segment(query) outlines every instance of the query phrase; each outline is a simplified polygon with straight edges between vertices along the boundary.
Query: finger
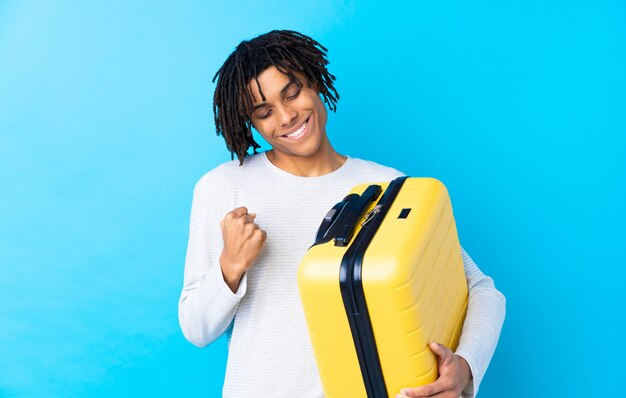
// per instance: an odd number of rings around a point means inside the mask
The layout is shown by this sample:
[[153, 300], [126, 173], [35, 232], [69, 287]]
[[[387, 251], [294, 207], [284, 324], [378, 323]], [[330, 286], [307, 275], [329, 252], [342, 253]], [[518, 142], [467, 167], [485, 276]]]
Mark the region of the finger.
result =
[[244, 231], [245, 233], [248, 237], [255, 233], [256, 231], [260, 229], [260, 227], [258, 224], [254, 223], [248, 223], [244, 225]]
[[242, 206], [234, 209], [229, 213], [232, 213], [234, 216], [239, 217], [240, 217], [248, 213], [248, 209], [244, 206]]
[[434, 395], [451, 389], [451, 384], [447, 378], [438, 378], [435, 382], [422, 386], [415, 387], [409, 388], [404, 388], [399, 392], [412, 398], [419, 397], [430, 397]]
[[397, 397], [408, 398], [459, 398], [461, 394], [457, 395], [452, 391], [450, 389], [449, 391], [445, 391], [431, 395], [426, 396], [418, 395], [409, 395], [407, 396], [399, 394]]
[[255, 222], [254, 221], [254, 216], [249, 215], [251, 214], [248, 214], [244, 215], [240, 218], [244, 220], [244, 224], [251, 223]]
[[261, 229], [256, 229], [253, 233], [253, 235], [252, 235], [257, 242], [264, 243], [266, 239], [266, 232]]
[[224, 219], [229, 223], [238, 220], [247, 213], [242, 213], [242, 211], [237, 209], [230, 211], [225, 215]]
[[453, 358], [454, 353], [448, 348], [442, 344], [434, 342], [430, 342], [429, 346], [434, 353], [439, 357], [443, 365], [444, 364], [448, 364]]

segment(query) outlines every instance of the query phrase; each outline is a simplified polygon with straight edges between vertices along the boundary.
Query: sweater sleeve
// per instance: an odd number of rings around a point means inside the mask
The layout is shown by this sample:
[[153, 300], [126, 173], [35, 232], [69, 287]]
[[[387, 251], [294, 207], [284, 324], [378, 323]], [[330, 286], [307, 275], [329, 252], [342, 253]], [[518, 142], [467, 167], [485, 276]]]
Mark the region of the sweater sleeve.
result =
[[218, 338], [223, 334], [232, 322], [240, 302], [246, 291], [247, 275], [245, 272], [236, 293], [232, 292], [224, 280], [219, 262], [223, 244], [218, 214], [209, 192], [209, 185], [204, 179], [200, 179], [194, 189], [191, 210], [189, 236], [185, 263], [183, 288], [179, 299], [178, 310], [179, 324], [186, 339], [198, 347], [204, 347]]
[[462, 398], [472, 398], [476, 396], [481, 382], [496, 348], [502, 326], [504, 321], [506, 300], [503, 294], [497, 290], [492, 279], [484, 274], [480, 270], [462, 246], [461, 250], [468, 286], [469, 294], [467, 314], [464, 323], [458, 347], [455, 353], [466, 360], [472, 373], [472, 380], [462, 393]]

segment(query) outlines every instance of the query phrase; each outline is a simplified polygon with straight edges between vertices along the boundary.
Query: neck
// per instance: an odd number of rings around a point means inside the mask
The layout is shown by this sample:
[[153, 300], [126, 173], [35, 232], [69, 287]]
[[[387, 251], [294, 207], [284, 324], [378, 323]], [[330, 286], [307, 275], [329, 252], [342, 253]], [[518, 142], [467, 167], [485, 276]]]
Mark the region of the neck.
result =
[[276, 166], [294, 175], [305, 177], [315, 177], [328, 174], [340, 168], [345, 162], [348, 157], [339, 154], [328, 144], [325, 150], [321, 150], [310, 156], [298, 156], [272, 150], [267, 151], [267, 157]]

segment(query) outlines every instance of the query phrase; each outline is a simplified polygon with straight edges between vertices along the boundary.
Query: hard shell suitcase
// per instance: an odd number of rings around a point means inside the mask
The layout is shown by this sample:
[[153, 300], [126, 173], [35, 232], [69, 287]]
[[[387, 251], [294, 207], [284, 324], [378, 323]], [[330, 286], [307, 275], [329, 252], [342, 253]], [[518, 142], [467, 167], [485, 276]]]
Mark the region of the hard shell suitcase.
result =
[[432, 178], [414, 178], [403, 176], [390, 182], [359, 184], [327, 213], [318, 230], [315, 242], [308, 250], [301, 263], [298, 272], [299, 291], [325, 395], [332, 398], [393, 397], [403, 388], [423, 385], [434, 381], [438, 378], [437, 360], [427, 344], [431, 341], [440, 342], [454, 351], [457, 347], [467, 308], [468, 292], [456, 227], [447, 190], [441, 182]]

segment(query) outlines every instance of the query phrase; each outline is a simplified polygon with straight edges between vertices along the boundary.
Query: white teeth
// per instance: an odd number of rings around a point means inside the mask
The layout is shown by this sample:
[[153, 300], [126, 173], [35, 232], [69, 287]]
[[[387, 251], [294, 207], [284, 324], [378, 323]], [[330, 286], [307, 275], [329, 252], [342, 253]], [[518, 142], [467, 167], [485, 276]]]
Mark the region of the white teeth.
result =
[[288, 137], [292, 138], [301, 134], [304, 130], [308, 124], [308, 119], [299, 129], [292, 133], [286, 135], [286, 137]]

